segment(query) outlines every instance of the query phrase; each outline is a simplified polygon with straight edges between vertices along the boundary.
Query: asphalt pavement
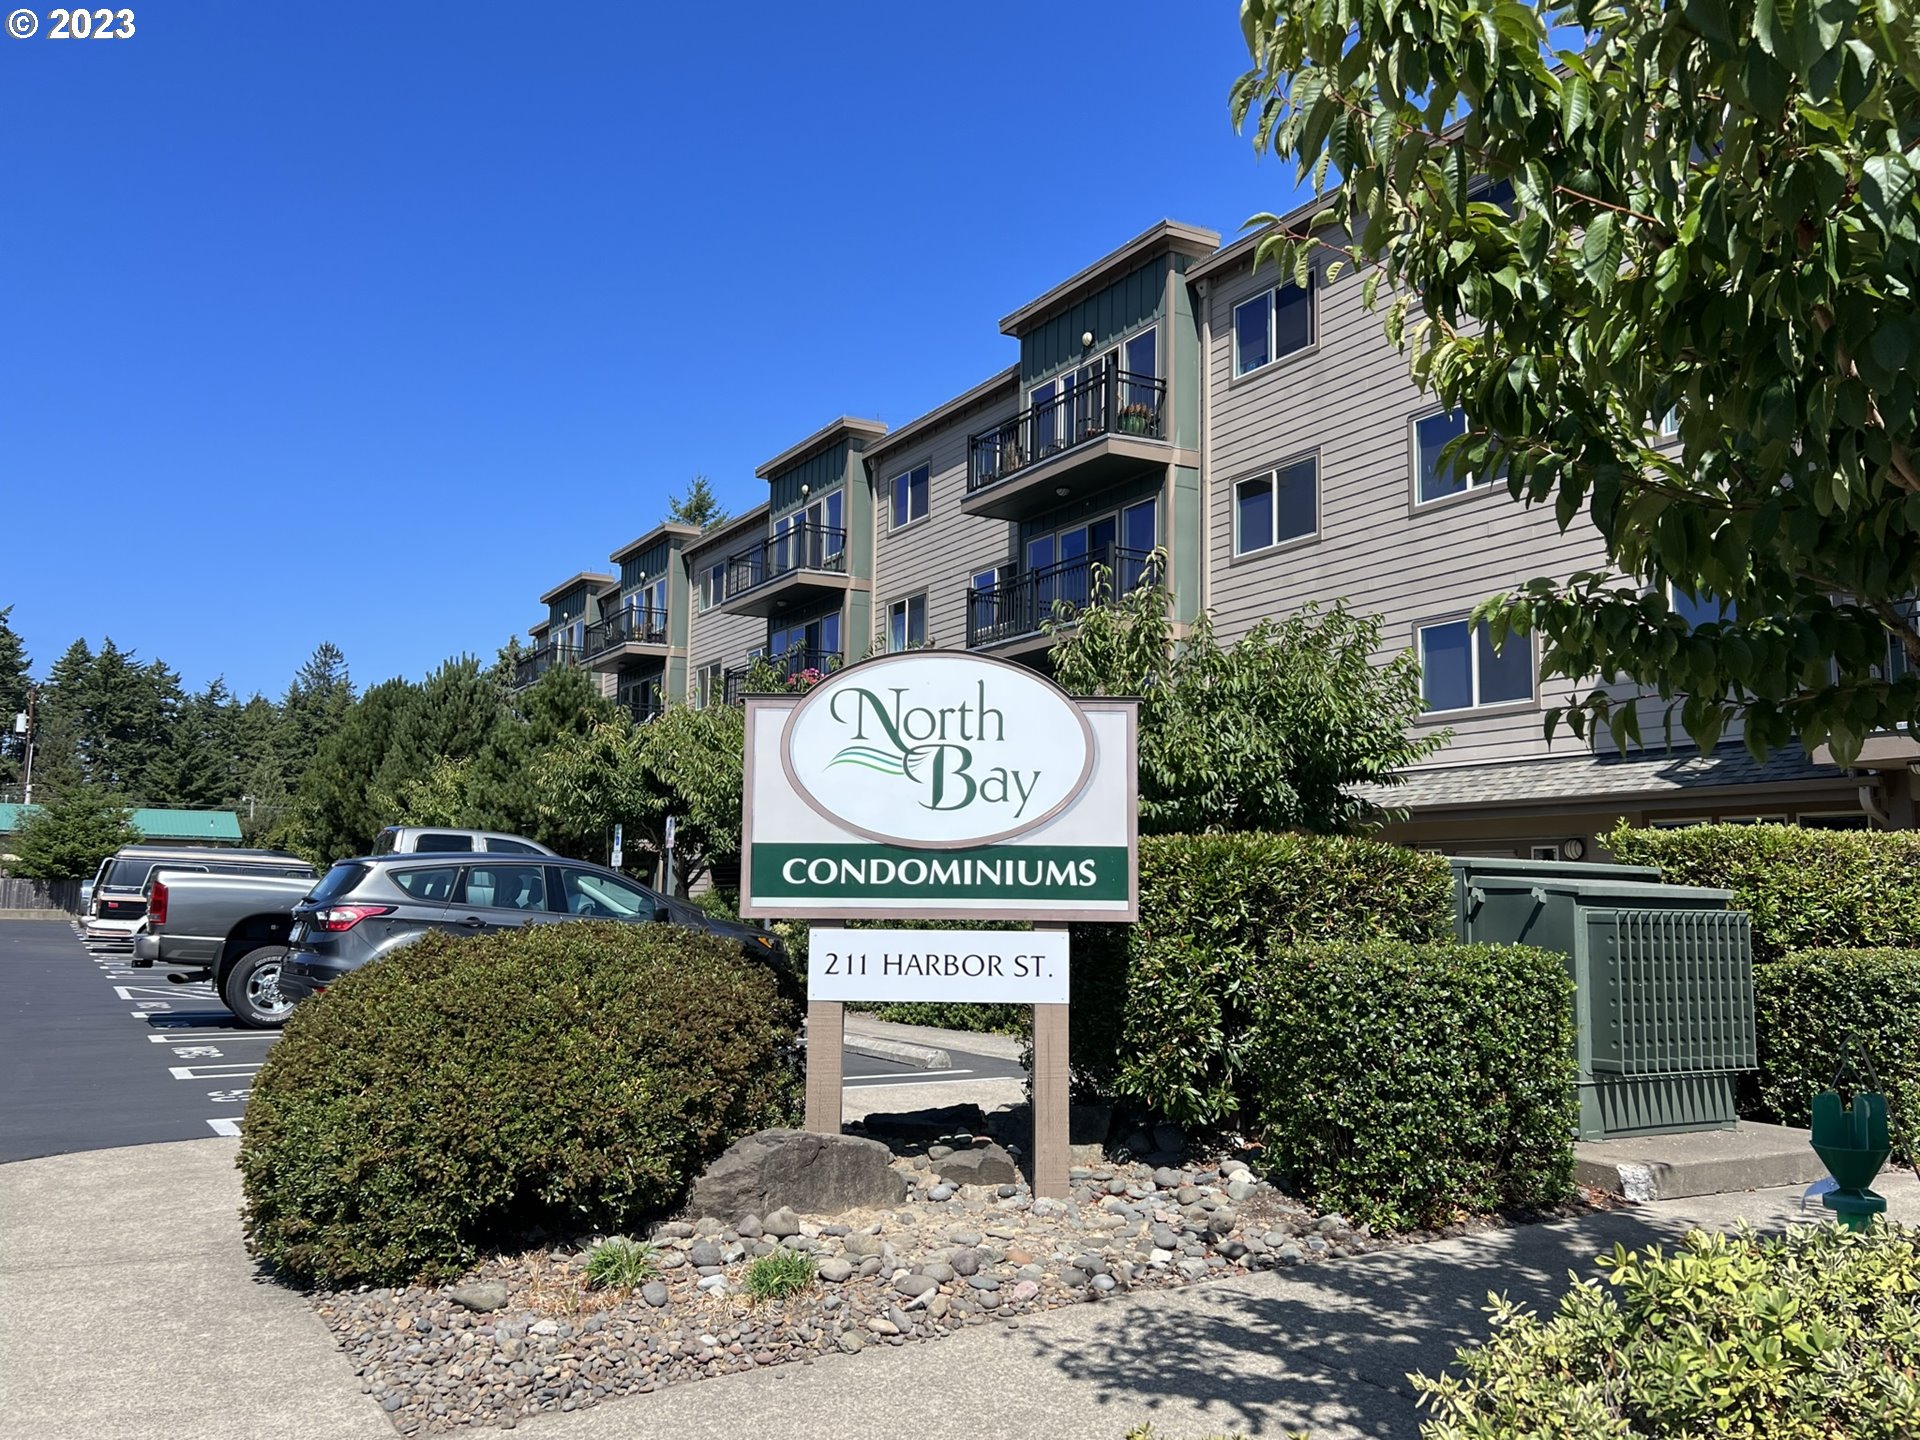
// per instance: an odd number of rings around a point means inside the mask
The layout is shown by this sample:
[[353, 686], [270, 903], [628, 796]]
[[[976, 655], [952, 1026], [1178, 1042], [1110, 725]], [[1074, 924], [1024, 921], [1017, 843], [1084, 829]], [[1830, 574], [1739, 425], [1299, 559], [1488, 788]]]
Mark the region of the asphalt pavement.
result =
[[[68, 921], [0, 921], [0, 1097], [0, 1162], [116, 1147], [240, 1134], [252, 1080], [278, 1033], [240, 1028], [206, 983], [172, 984], [163, 969], [133, 969], [127, 947], [85, 943]], [[945, 1043], [952, 1066], [936, 1071], [848, 1050], [843, 1075], [850, 1095], [854, 1111], [894, 1107], [895, 1098], [918, 1105], [944, 1087], [1021, 1077], [1025, 1071], [1004, 1055], [970, 1053]]]

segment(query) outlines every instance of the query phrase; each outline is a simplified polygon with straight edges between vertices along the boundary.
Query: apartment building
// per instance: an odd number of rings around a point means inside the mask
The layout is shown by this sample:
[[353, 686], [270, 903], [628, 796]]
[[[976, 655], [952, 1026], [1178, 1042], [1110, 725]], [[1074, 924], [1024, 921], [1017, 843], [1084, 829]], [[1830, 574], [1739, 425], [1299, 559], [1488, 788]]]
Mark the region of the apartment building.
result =
[[[764, 659], [791, 676], [917, 645], [965, 648], [1045, 668], [1048, 616], [1096, 598], [1097, 576], [1167, 587], [1178, 627], [1206, 612], [1229, 643], [1265, 618], [1336, 600], [1384, 618], [1383, 658], [1410, 649], [1421, 661], [1427, 726], [1448, 736], [1443, 749], [1377, 798], [1407, 813], [1388, 833], [1404, 842], [1451, 852], [1582, 857], [1617, 818], [1652, 824], [1765, 818], [1844, 827], [1916, 825], [1918, 746], [1893, 736], [1844, 770], [1794, 747], [1759, 765], [1735, 740], [1706, 755], [1664, 742], [1623, 755], [1543, 734], [1553, 694], [1524, 641], [1498, 652], [1467, 616], [1484, 597], [1536, 575], [1564, 576], [1605, 563], [1599, 540], [1580, 523], [1563, 535], [1549, 512], [1518, 505], [1493, 478], [1451, 473], [1439, 453], [1462, 423], [1421, 395], [1361, 299], [1361, 278], [1316, 266], [1305, 285], [1255, 265], [1252, 238], [1222, 247], [1215, 232], [1164, 221], [1003, 317], [1008, 367], [897, 428], [843, 415], [758, 467], [767, 501], [704, 535], [668, 525], [612, 555], [620, 576], [583, 572], [548, 593], [523, 681], [560, 662], [618, 677], [619, 693], [702, 705], [737, 699], [751, 664]], [[645, 639], [635, 639], [625, 615], [649, 616]]]

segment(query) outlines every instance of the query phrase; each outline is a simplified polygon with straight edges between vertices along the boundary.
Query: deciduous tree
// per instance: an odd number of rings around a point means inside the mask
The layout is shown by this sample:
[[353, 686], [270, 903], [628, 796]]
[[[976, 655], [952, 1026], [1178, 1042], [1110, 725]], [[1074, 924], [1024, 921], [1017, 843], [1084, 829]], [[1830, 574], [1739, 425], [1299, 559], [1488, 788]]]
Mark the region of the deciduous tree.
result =
[[[1257, 254], [1303, 282], [1320, 261], [1367, 267], [1363, 285], [1422, 386], [1468, 419], [1451, 461], [1462, 472], [1504, 476], [1514, 498], [1553, 506], [1561, 526], [1597, 526], [1610, 565], [1570, 580], [1542, 577], [1488, 605], [1497, 632], [1541, 633], [1545, 671], [1579, 686], [1553, 718], [1636, 738], [1638, 709], [1608, 682], [1618, 677], [1663, 698], [1702, 747], [1738, 718], [1757, 753], [1797, 737], [1849, 759], [1869, 731], [1920, 719], [1920, 448], [1920, 10], [1896, 0], [1576, 0], [1242, 0], [1242, 23], [1254, 63], [1232, 92], [1235, 122], [1254, 117], [1256, 145], [1295, 163], [1321, 202], [1311, 222], [1286, 229], [1269, 216]], [[1719, 614], [1691, 626], [1671, 602], [1675, 591]]]
[[141, 837], [128, 820], [129, 810], [113, 797], [93, 787], [81, 786], [69, 789], [43, 806], [36, 805], [10, 845], [14, 858], [8, 863], [8, 872], [23, 878], [52, 881], [91, 878], [104, 858], [125, 845], [137, 843]]

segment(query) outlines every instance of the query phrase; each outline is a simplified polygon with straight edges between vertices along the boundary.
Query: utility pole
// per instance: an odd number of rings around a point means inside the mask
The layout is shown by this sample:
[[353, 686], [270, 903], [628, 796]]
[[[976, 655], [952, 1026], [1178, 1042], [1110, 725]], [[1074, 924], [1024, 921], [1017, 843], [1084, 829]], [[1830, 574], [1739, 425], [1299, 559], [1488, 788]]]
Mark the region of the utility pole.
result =
[[28, 710], [16, 714], [14, 721], [14, 733], [24, 737], [23, 792], [23, 805], [30, 806], [33, 800], [32, 772], [34, 749], [34, 739], [37, 709], [37, 689], [28, 688]]

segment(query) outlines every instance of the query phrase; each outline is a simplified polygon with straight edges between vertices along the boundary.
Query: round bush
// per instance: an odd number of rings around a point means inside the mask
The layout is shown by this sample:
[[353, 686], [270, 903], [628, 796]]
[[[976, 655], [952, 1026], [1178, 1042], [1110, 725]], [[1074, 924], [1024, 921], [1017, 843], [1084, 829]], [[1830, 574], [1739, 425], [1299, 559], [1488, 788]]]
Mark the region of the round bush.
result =
[[1880, 1223], [1863, 1234], [1824, 1224], [1769, 1237], [1692, 1232], [1674, 1252], [1617, 1250], [1599, 1261], [1606, 1283], [1578, 1282], [1544, 1320], [1496, 1298], [1491, 1337], [1484, 1346], [1459, 1352], [1459, 1375], [1411, 1377], [1432, 1417], [1421, 1428], [1426, 1440], [1545, 1440], [1549, 1437], [1722, 1437], [1726, 1440], [1897, 1440], [1920, 1433], [1920, 1231]]
[[349, 975], [297, 1009], [255, 1080], [240, 1151], [249, 1250], [299, 1281], [330, 1285], [444, 1279], [469, 1267], [481, 1252], [544, 1232], [623, 1229], [674, 1204], [703, 1167], [738, 1136], [793, 1121], [798, 1100], [797, 1017], [770, 970], [743, 957], [737, 944], [678, 927], [566, 922], [462, 940], [437, 934]]

